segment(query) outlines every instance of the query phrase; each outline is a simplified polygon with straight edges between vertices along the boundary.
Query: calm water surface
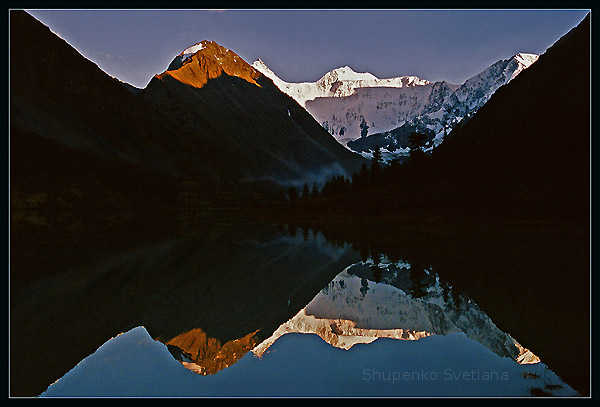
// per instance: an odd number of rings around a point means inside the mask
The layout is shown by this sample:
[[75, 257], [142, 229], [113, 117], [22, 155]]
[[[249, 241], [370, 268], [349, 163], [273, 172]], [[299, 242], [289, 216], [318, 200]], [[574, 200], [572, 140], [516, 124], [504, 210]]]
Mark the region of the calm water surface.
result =
[[[560, 395], [587, 394], [589, 377], [589, 285], [585, 241], [570, 236], [526, 234], [507, 237], [432, 236], [399, 231], [398, 235], [351, 241], [338, 233], [278, 224], [249, 223], [207, 219], [188, 233], [148, 233], [140, 240], [132, 228], [117, 234], [128, 243], [115, 247], [90, 249], [90, 245], [73, 244], [33, 256], [14, 254], [20, 262], [12, 264], [11, 274], [19, 267], [29, 270], [27, 279], [13, 278], [11, 289], [11, 394], [37, 396], [116, 334], [126, 332], [139, 336], [139, 327], [169, 352], [169, 357], [198, 380], [185, 387], [154, 385], [146, 394], [162, 395], [273, 396], [408, 396]], [[79, 387], [84, 395], [102, 395], [104, 379], [96, 377], [97, 389]], [[30, 271], [37, 266], [46, 268], [38, 275]]]

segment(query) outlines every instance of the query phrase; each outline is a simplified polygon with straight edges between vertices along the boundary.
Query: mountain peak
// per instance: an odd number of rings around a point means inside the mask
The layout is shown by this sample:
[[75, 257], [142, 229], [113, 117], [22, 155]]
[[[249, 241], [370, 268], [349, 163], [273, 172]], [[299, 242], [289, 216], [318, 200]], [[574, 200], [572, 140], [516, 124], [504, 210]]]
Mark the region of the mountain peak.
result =
[[180, 55], [183, 56], [188, 56], [196, 53], [204, 48], [207, 42], [208, 41], [204, 40], [191, 46], [185, 49]]
[[215, 56], [224, 55], [232, 51], [220, 45], [214, 41], [208, 40], [202, 40], [202, 41], [191, 46], [187, 48], [180, 54], [179, 54], [182, 58], [187, 59], [199, 52]]
[[539, 59], [539, 55], [535, 54], [527, 53], [518, 53], [511, 58], [526, 68]]
[[271, 69], [270, 69], [260, 58], [258, 59], [252, 63], [252, 67], [263, 74], [264, 75], [273, 80], [276, 81], [276, 80], [281, 81]]
[[359, 73], [355, 71], [349, 66], [346, 65], [332, 70], [325, 74], [318, 82], [323, 82], [332, 83], [338, 81], [345, 81], [368, 80], [377, 80], [378, 78], [370, 73]]
[[510, 75], [509, 81], [512, 80], [531, 65], [539, 59], [539, 55], [535, 54], [525, 53], [519, 53], [510, 58], [509, 66], [512, 65], [512, 68], [506, 73]]
[[243, 79], [258, 86], [255, 80], [262, 74], [246, 62], [238, 55], [234, 52], [210, 40], [204, 40], [187, 48], [174, 58], [165, 72], [156, 76], [163, 81], [166, 76], [172, 77], [185, 84], [198, 88], [202, 87], [209, 79], [213, 79], [220, 76], [224, 73], [230, 76], [235, 76]]

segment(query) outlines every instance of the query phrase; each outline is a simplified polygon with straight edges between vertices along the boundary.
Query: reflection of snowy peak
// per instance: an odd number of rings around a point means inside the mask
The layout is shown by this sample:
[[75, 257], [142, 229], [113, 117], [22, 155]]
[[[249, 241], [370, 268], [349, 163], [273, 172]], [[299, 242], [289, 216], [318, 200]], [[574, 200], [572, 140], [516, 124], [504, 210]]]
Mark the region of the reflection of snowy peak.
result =
[[372, 342], [379, 338], [388, 338], [404, 340], [414, 340], [431, 335], [427, 332], [423, 331], [413, 331], [405, 329], [367, 329], [357, 327], [355, 322], [351, 320], [339, 319], [330, 319], [318, 318], [313, 315], [308, 315], [305, 309], [301, 309], [295, 317], [279, 327], [272, 335], [253, 349], [252, 352], [258, 356], [262, 356], [274, 342], [284, 334], [293, 333], [305, 333], [316, 334], [332, 346], [346, 350], [359, 343], [367, 344]]
[[409, 265], [402, 263], [383, 263], [377, 264], [361, 262], [348, 267], [332, 281], [302, 310], [293, 318], [281, 327], [269, 338], [252, 350], [261, 356], [280, 335], [292, 332], [315, 333], [333, 346], [348, 349], [357, 343], [369, 343], [381, 337], [415, 340], [432, 334], [443, 335], [453, 332], [462, 332], [502, 357], [508, 357], [522, 363], [536, 363], [540, 360], [507, 334], [498, 329], [486, 314], [469, 299], [453, 292], [451, 288], [440, 282], [439, 278], [426, 270], [411, 270]]
[[[508, 59], [499, 61], [461, 85], [455, 85], [442, 81], [433, 83], [413, 76], [405, 76], [387, 79], [379, 79], [368, 73], [357, 73], [348, 67], [338, 68], [326, 74], [316, 82], [290, 83], [281, 80], [260, 60], [253, 63], [254, 68], [271, 78], [278, 87], [307, 109], [319, 123], [340, 141], [359, 139], [349, 147], [357, 151], [367, 151], [373, 148], [367, 141], [367, 136], [391, 131], [409, 123], [415, 126], [423, 126], [432, 133], [432, 137], [437, 136], [435, 145], [442, 141], [444, 129], [449, 128], [466, 116], [472, 114], [484, 104], [498, 88], [512, 80], [523, 70], [537, 60], [538, 55], [521, 53]], [[393, 151], [398, 148], [406, 148], [392, 142], [382, 145], [378, 139], [379, 145]]]

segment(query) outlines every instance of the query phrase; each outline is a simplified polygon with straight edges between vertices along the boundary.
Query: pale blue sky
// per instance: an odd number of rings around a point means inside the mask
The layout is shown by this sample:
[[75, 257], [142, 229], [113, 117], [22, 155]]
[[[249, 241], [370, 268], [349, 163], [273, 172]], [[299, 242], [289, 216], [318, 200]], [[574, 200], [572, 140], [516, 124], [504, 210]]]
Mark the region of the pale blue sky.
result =
[[109, 74], [138, 87], [144, 87], [154, 75], [164, 71], [174, 56], [189, 46], [204, 39], [213, 40], [237, 53], [250, 64], [259, 57], [281, 78], [289, 82], [315, 81], [328, 71], [347, 64], [358, 72], [369, 72], [381, 78], [408, 75], [415, 75], [431, 81], [442, 80], [457, 84], [480, 72], [495, 62], [521, 52], [540, 54], [583, 19], [589, 10], [237, 10], [215, 11], [191, 10], [26, 10]]

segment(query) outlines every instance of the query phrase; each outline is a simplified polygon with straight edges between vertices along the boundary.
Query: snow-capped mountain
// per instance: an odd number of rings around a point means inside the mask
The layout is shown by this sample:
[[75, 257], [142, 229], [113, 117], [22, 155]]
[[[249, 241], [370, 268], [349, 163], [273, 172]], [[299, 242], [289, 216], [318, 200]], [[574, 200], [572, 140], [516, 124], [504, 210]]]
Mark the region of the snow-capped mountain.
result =
[[[537, 60], [538, 55], [521, 53], [505, 60], [500, 60], [479, 74], [469, 79], [462, 85], [451, 84], [444, 81], [432, 82], [413, 76], [403, 76], [386, 79], [380, 79], [369, 73], [357, 73], [347, 66], [330, 71], [316, 82], [292, 83], [283, 81], [260, 60], [254, 61], [253, 66], [272, 80], [279, 88], [297, 101], [326, 129], [339, 141], [343, 144], [360, 138], [360, 142], [347, 145], [353, 150], [367, 152], [373, 147], [366, 140], [371, 135], [377, 135], [397, 129], [404, 125], [409, 124], [431, 134], [431, 139], [435, 139], [435, 146], [443, 140], [444, 132], [468, 115], [471, 115], [485, 103], [498, 88], [514, 79], [518, 74]], [[381, 143], [382, 136], [378, 137], [379, 146], [392, 151], [407, 147], [396, 142], [393, 133], [383, 136], [388, 140]]]
[[539, 55], [520, 53], [507, 60], [500, 60], [479, 74], [469, 79], [445, 100], [441, 109], [435, 112], [425, 114], [422, 118], [417, 118], [412, 122], [423, 124], [435, 132], [434, 145], [438, 145], [443, 139], [444, 129], [459, 121], [466, 116], [474, 113], [489, 100], [492, 95], [499, 87], [508, 83], [537, 60]]
[[281, 80], [259, 59], [253, 63], [253, 67], [271, 79], [285, 93], [292, 97], [338, 140], [359, 138], [367, 125], [371, 128], [370, 133], [388, 130], [398, 126], [424, 109], [424, 103], [432, 92], [434, 86], [429, 81], [413, 76], [403, 76], [384, 79], [380, 79], [369, 73], [357, 73], [348, 66], [340, 67], [329, 72], [315, 82], [291, 83]]
[[252, 64], [253, 67], [268, 77], [284, 92], [295, 99], [301, 106], [306, 107], [307, 101], [312, 101], [317, 98], [341, 98], [349, 96], [355, 93], [355, 89], [360, 88], [384, 87], [401, 88], [428, 84], [428, 81], [412, 76], [408, 76], [385, 79], [380, 79], [369, 73], [357, 73], [348, 66], [337, 68], [327, 73], [316, 82], [291, 83], [281, 80], [263, 61], [259, 59]]

